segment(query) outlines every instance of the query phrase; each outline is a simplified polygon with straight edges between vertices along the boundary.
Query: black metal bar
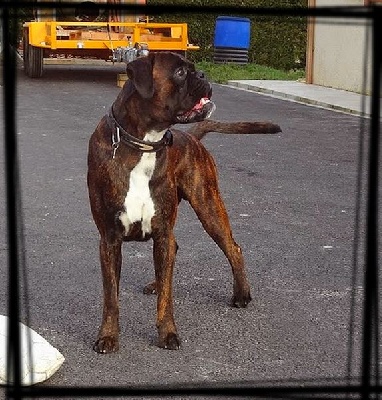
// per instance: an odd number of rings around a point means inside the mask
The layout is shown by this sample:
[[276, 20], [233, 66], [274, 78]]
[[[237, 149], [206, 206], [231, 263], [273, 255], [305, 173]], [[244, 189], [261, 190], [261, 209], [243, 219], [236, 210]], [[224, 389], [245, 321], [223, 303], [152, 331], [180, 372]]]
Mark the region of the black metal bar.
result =
[[[187, 383], [183, 385], [167, 386], [158, 386], [104, 387], [77, 387], [35, 386], [23, 387], [22, 392], [24, 396], [28, 398], [49, 397], [70, 398], [72, 399], [81, 396], [102, 398], [107, 397], [123, 397], [127, 398], [132, 397], [138, 398], [153, 397], [167, 397], [180, 396], [189, 398], [222, 397], [232, 398], [241, 397], [255, 398], [259, 396], [264, 397], [285, 399], [289, 397], [302, 399], [307, 398], [312, 399], [316, 398], [315, 395], [319, 398], [333, 398], [331, 397], [323, 397], [328, 395], [353, 394], [358, 395], [362, 392], [360, 385], [327, 385], [327, 384], [307, 386], [296, 381], [284, 386], [260, 386], [256, 383], [243, 385], [239, 381], [235, 387], [234, 383], [225, 386], [197, 384], [193, 386]], [[382, 393], [382, 387], [374, 387], [372, 393], [374, 395]]]
[[[218, 6], [181, 5], [177, 4], [155, 5], [123, 4], [115, 3], [103, 3], [101, 7], [105, 10], [116, 10], [123, 11], [127, 13], [142, 13], [148, 15], [159, 15], [165, 13], [201, 13], [206, 14], [223, 13], [243, 15], [258, 14], [256, 15], [283, 16], [290, 16], [305, 17], [309, 16], [324, 17], [331, 17], [336, 18], [340, 17], [361, 18], [372, 18], [373, 8], [364, 6], [331, 6], [310, 8], [304, 7], [261, 7], [239, 6], [228, 6], [222, 5]], [[45, 9], [52, 9], [56, 8], [65, 9], [69, 9], [73, 7], [73, 3], [67, 1], [63, 1], [58, 3], [54, 1], [44, 1], [43, 5], [39, 3], [39, 7]], [[17, 1], [18, 7], [31, 7], [31, 2], [30, 1]], [[100, 4], [90, 3], [85, 5], [89, 9], [98, 8]], [[0, 7], [11, 9], [14, 7], [11, 2], [7, 2]]]
[[380, 115], [380, 103], [381, 71], [382, 59], [379, 47], [379, 43], [382, 32], [382, 12], [378, 7], [374, 7], [372, 34], [373, 73], [372, 74], [372, 89], [371, 108], [372, 116], [370, 128], [369, 160], [368, 175], [368, 189], [366, 227], [366, 249], [364, 285], [364, 290], [365, 294], [364, 301], [363, 328], [362, 378], [363, 398], [369, 399], [371, 395], [372, 387], [378, 385], [378, 382], [374, 382], [373, 375], [378, 375], [378, 318], [377, 314], [378, 306], [378, 175], [379, 147]]
[[[5, 146], [6, 181], [6, 203], [7, 216], [9, 280], [8, 305], [8, 311], [9, 321], [7, 335], [8, 335], [7, 354], [7, 379], [13, 382], [12, 399], [19, 399], [21, 395], [20, 337], [19, 314], [19, 260], [18, 237], [18, 206], [19, 187], [17, 146], [16, 131], [16, 120], [15, 116], [16, 104], [16, 57], [14, 51], [12, 51], [11, 44], [15, 42], [15, 34], [10, 25], [11, 13], [8, 9], [4, 9], [2, 14], [3, 40], [3, 80], [4, 84], [3, 91], [4, 100]], [[12, 18], [15, 18], [16, 8], [12, 10]]]

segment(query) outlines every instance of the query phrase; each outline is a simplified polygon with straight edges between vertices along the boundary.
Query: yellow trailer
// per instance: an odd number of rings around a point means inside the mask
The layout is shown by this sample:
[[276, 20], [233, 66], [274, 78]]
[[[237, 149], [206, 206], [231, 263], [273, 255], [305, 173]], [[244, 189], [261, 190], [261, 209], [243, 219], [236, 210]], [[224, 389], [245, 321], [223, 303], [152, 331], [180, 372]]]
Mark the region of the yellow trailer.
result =
[[[189, 44], [188, 39], [187, 23], [153, 23], [146, 20], [140, 23], [140, 17], [131, 17], [120, 16], [116, 13], [102, 13], [102, 8], [98, 11], [92, 8], [86, 7], [86, 2], [75, 1], [74, 13], [65, 13], [65, 20], [56, 20], [59, 15], [56, 10], [49, 10], [42, 12], [43, 8], [37, 11], [35, 21], [23, 23], [23, 47], [24, 71], [29, 77], [36, 78], [41, 77], [43, 73], [44, 57], [66, 56], [80, 58], [98, 58], [115, 62], [130, 61], [148, 51], [172, 51], [184, 54], [189, 50], [195, 50], [200, 47]], [[133, 2], [126, 0], [119, 0], [119, 2]], [[89, 11], [90, 16], [86, 15], [87, 8]], [[117, 0], [109, 0], [115, 4]], [[97, 4], [103, 5], [98, 0]]]

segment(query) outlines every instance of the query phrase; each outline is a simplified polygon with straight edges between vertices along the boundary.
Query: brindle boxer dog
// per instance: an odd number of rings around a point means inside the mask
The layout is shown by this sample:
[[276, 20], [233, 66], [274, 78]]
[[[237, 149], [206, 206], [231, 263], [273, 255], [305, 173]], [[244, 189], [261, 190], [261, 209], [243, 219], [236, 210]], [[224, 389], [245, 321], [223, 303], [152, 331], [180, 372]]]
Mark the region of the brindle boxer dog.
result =
[[[246, 276], [241, 249], [233, 239], [227, 213], [219, 192], [215, 164], [212, 157], [199, 140], [208, 132], [239, 133], [274, 133], [282, 131], [278, 126], [268, 122], [227, 123], [205, 120], [213, 112], [214, 106], [210, 99], [212, 93], [211, 86], [202, 73], [195, 70], [194, 65], [177, 54], [165, 53], [153, 53], [127, 64], [127, 74], [129, 78], [111, 108], [109, 113], [103, 117], [90, 139], [88, 158], [88, 188], [92, 213], [100, 234], [100, 256], [104, 293], [102, 322], [94, 348], [95, 352], [106, 353], [117, 351], [119, 347], [119, 284], [122, 259], [121, 248], [123, 241], [140, 241], [153, 240], [153, 254], [156, 280], [145, 287], [144, 293], [157, 293], [157, 325], [159, 336], [158, 347], [178, 350], [180, 343], [173, 315], [172, 277], [177, 246], [173, 231], [179, 202], [184, 199], [190, 203], [206, 231], [223, 251], [232, 267], [233, 277], [233, 295], [231, 304], [236, 307], [246, 307], [251, 300], [250, 289]], [[175, 124], [198, 122], [187, 133], [170, 127]]]

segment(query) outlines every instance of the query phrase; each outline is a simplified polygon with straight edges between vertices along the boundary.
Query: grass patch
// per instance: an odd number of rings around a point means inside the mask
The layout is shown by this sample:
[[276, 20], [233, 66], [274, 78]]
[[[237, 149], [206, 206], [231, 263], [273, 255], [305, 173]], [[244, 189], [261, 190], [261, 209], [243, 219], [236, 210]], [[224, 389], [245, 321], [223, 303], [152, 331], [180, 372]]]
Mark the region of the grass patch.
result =
[[300, 70], [284, 71], [256, 64], [239, 65], [230, 63], [222, 64], [216, 64], [211, 62], [204, 61], [196, 63], [197, 68], [203, 71], [211, 81], [218, 83], [227, 83], [228, 80], [297, 80], [305, 77], [305, 70]]

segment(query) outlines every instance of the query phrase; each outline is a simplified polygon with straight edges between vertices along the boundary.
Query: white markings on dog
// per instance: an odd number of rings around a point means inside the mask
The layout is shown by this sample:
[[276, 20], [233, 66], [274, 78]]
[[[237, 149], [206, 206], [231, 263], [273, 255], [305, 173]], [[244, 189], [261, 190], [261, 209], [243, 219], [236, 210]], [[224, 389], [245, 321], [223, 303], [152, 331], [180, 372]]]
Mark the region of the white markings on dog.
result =
[[[149, 183], [154, 171], [156, 159], [156, 152], [152, 153], [143, 153], [141, 158], [137, 164], [130, 173], [129, 188], [124, 201], [124, 205], [125, 211], [120, 214], [119, 218], [125, 228], [126, 234], [128, 233], [132, 224], [139, 221], [141, 221], [142, 237], [151, 233], [151, 220], [155, 213], [155, 207], [149, 189]], [[145, 135], [144, 140], [153, 142], [158, 141], [163, 137], [165, 131], [158, 132], [152, 131]]]

